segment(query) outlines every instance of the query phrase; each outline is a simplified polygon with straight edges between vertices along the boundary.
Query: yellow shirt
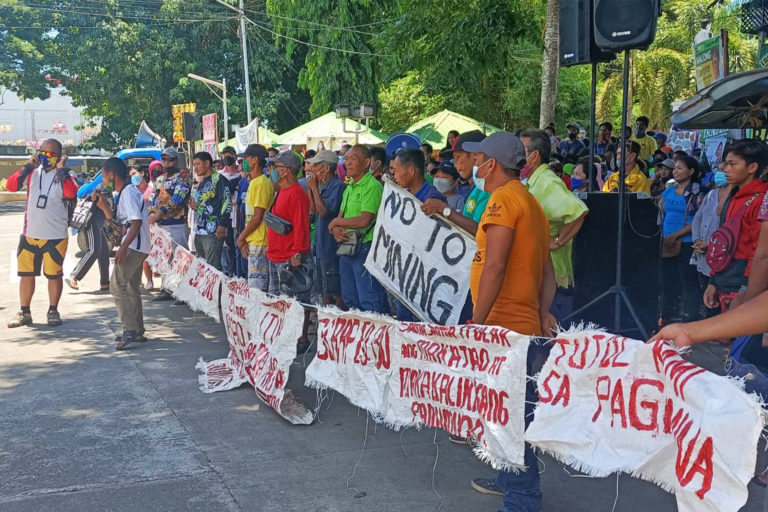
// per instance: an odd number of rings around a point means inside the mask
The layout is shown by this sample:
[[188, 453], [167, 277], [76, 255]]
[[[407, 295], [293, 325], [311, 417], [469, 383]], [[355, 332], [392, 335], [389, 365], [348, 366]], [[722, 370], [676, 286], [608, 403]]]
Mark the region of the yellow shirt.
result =
[[656, 150], [657, 146], [656, 140], [652, 137], [647, 135], [641, 138], [637, 138], [634, 134], [631, 140], [635, 141], [640, 145], [641, 149], [639, 157], [646, 161], [650, 161], [651, 157]]
[[[636, 193], [643, 192], [650, 195], [650, 186], [651, 182], [640, 170], [638, 165], [635, 165], [631, 172], [625, 177], [625, 182], [628, 192]], [[617, 171], [610, 175], [603, 185], [602, 192], [609, 192], [618, 191], [619, 172]]]
[[[250, 222], [253, 216], [255, 208], [261, 208], [267, 211], [272, 203], [274, 196], [274, 189], [272, 183], [265, 174], [251, 180], [245, 200], [246, 223]], [[249, 246], [267, 246], [267, 235], [265, 223], [261, 222], [257, 228], [252, 233], [245, 238]]]
[[549, 251], [549, 225], [544, 211], [533, 195], [529, 193], [519, 180], [512, 180], [492, 193], [479, 225], [476, 236], [477, 252], [471, 267], [470, 282], [472, 298], [478, 297], [481, 276], [485, 262], [485, 255], [487, 243], [486, 230], [489, 225], [499, 225], [514, 229], [514, 241], [509, 255], [501, 289], [485, 321], [486, 325], [500, 326], [525, 335], [541, 335], [541, 328], [539, 310], [539, 294], [543, 278], [543, 270]]

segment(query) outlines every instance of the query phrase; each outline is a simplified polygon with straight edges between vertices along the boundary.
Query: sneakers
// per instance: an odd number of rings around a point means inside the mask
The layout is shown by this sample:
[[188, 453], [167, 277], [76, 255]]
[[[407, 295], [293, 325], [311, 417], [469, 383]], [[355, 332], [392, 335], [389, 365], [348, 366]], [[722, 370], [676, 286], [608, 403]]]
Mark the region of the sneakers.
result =
[[167, 291], [163, 290], [162, 289], [161, 293], [152, 298], [153, 301], [162, 301], [171, 300], [172, 296]]
[[150, 292], [148, 291], [152, 291], [155, 289], [153, 281], [152, 282], [151, 280], [144, 284], [144, 290]]
[[47, 314], [47, 321], [48, 325], [53, 327], [62, 325], [62, 321], [59, 313], [59, 311], [50, 309]]
[[24, 326], [29, 326], [33, 324], [31, 313], [27, 313], [20, 311], [16, 313], [15, 318], [7, 323], [7, 328], [16, 328]]
[[495, 479], [491, 478], [491, 479], [480, 478], [472, 480], [471, 487], [476, 491], [484, 494], [502, 496], [505, 494], [498, 486]]
[[469, 439], [467, 438], [462, 437], [454, 435], [449, 435], [449, 441], [452, 443], [459, 445], [469, 445], [470, 443]]

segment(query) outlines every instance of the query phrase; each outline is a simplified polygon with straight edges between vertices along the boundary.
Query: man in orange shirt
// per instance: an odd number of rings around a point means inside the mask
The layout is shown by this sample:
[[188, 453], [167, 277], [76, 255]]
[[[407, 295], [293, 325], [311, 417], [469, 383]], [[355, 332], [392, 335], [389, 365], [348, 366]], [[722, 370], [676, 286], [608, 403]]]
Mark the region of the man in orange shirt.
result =
[[[548, 312], [556, 290], [554, 270], [549, 254], [549, 225], [542, 207], [519, 180], [520, 170], [526, 163], [525, 147], [518, 137], [508, 132], [499, 131], [478, 143], [465, 143], [462, 149], [475, 154], [475, 184], [491, 194], [476, 235], [478, 249], [471, 269], [470, 283], [474, 306], [472, 323], [501, 326], [525, 335], [550, 335], [555, 322]], [[525, 471], [518, 474], [501, 471], [495, 479], [475, 479], [471, 485], [476, 491], [503, 496], [504, 507], [499, 512], [514, 511], [535, 512], [541, 510], [541, 493], [537, 460], [530, 446], [525, 447]], [[535, 384], [527, 385], [526, 398], [526, 425], [531, 418], [536, 395]]]

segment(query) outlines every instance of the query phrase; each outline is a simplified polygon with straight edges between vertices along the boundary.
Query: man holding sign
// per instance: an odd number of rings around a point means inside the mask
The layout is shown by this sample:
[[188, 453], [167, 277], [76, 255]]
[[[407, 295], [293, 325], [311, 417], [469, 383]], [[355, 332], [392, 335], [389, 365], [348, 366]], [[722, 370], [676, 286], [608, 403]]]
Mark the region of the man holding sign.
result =
[[[548, 312], [555, 293], [554, 271], [549, 254], [549, 224], [541, 206], [520, 181], [520, 171], [526, 163], [526, 152], [523, 144], [515, 135], [501, 130], [478, 143], [465, 143], [462, 149], [474, 153], [477, 176], [483, 185], [483, 189], [491, 195], [477, 231], [477, 251], [470, 274], [470, 283], [474, 306], [472, 323], [499, 326], [527, 335], [539, 335], [553, 323]], [[518, 474], [501, 470], [495, 479], [475, 479], [471, 486], [480, 493], [503, 495], [504, 511], [520, 510], [541, 511], [540, 481], [537, 460], [530, 446], [526, 444], [525, 457], [526, 471]], [[529, 384], [526, 393], [526, 427], [532, 415], [533, 403], [537, 397], [535, 387]]]

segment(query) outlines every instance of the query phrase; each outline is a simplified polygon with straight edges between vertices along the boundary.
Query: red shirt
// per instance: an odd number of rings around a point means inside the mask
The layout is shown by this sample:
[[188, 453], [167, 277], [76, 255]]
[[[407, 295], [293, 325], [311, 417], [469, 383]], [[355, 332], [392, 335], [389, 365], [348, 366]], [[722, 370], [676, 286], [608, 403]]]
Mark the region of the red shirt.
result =
[[736, 193], [731, 200], [727, 212], [726, 219], [730, 218], [736, 214], [741, 207], [743, 205], [756, 194], [759, 194], [751, 203], [741, 220], [741, 229], [734, 257], [736, 259], [744, 259], [749, 261], [745, 275], [749, 276], [751, 265], [751, 261], [754, 255], [756, 249], [760, 231], [760, 224], [758, 217], [762, 201], [765, 194], [768, 189], [768, 184], [759, 179], [755, 179]]
[[306, 253], [310, 251], [309, 200], [306, 191], [297, 183], [289, 187], [280, 190], [274, 203], [272, 210], [273, 214], [292, 223], [293, 228], [290, 234], [281, 235], [267, 227], [267, 258], [274, 263], [286, 262], [297, 253]]

